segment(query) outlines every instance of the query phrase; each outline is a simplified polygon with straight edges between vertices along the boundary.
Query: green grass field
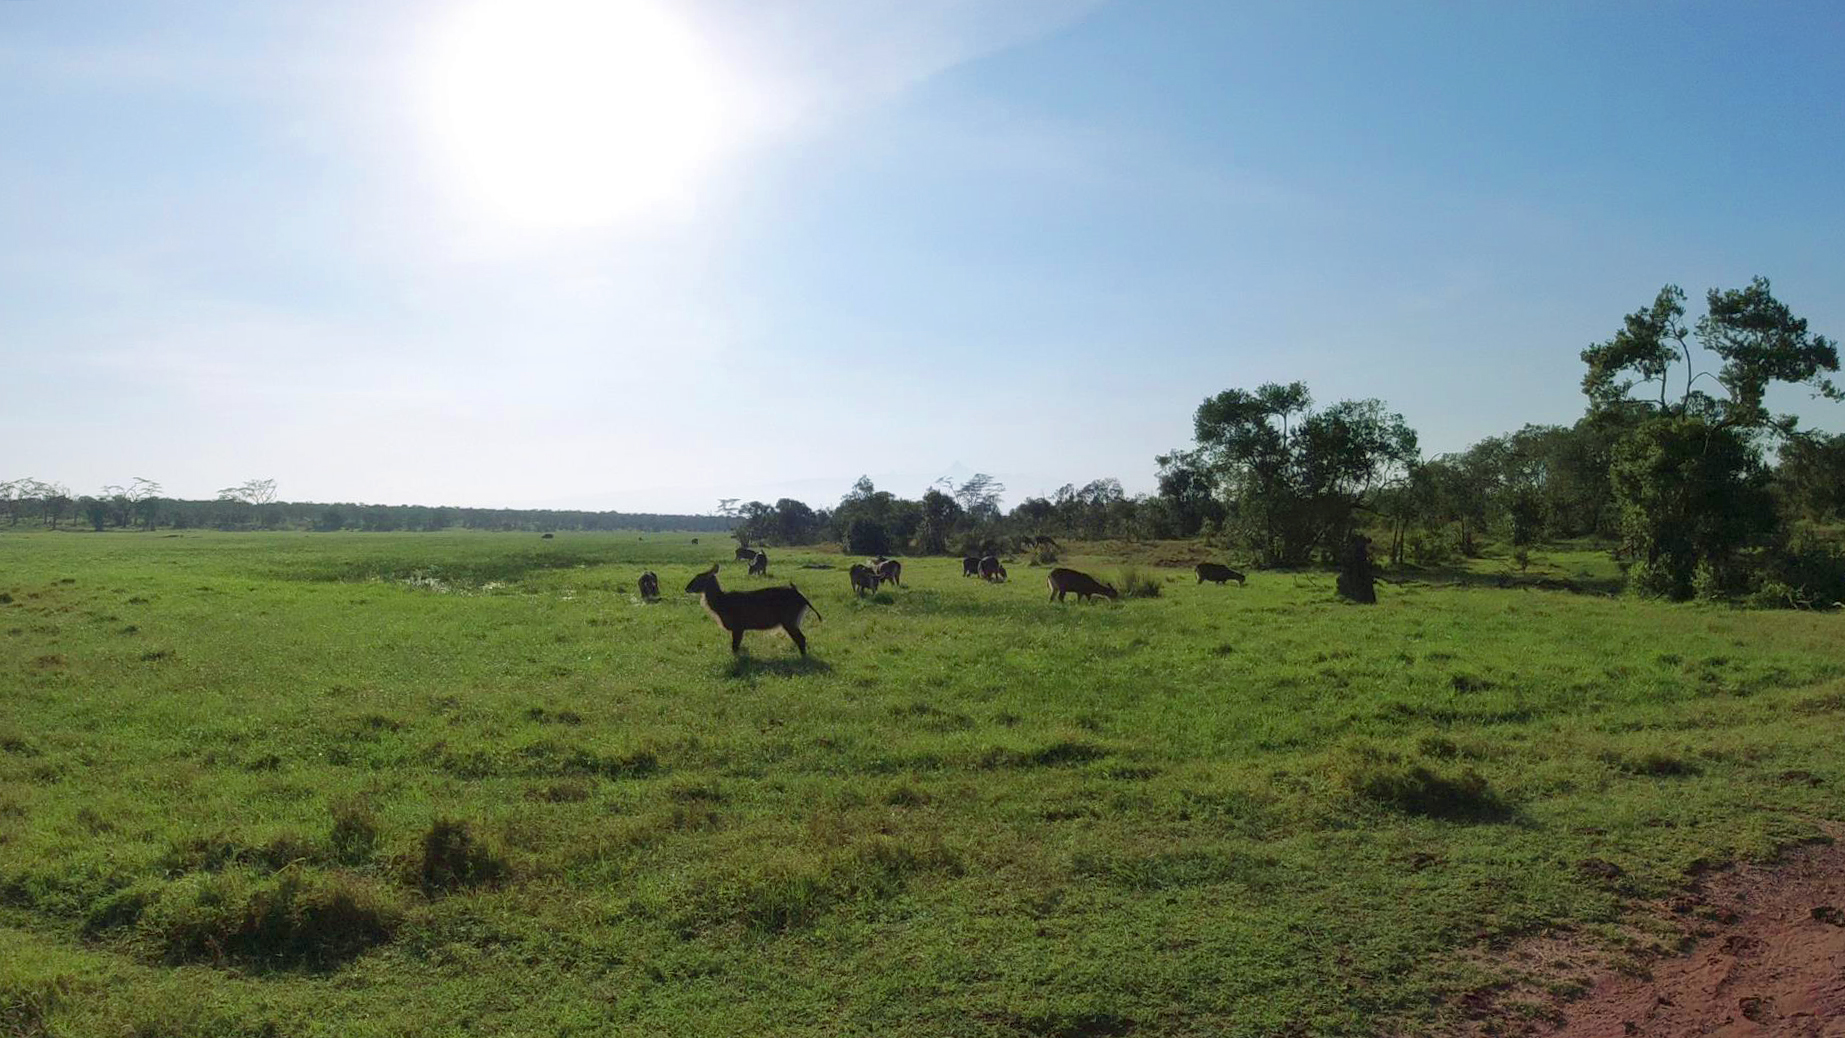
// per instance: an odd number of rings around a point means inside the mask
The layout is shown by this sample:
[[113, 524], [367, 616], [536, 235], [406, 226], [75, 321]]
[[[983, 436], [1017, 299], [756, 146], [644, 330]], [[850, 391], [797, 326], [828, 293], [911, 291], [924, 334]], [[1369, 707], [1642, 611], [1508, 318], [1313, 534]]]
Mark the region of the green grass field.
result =
[[[732, 544], [664, 535], [0, 534], [0, 1035], [797, 1034], [1131, 1036], [1419, 1033], [1460, 1020], [1468, 996], [1507, 977], [1491, 951], [1543, 929], [1567, 929], [1619, 959], [1652, 941], [1636, 903], [1672, 891], [1696, 868], [1812, 838], [1845, 815], [1845, 617], [1755, 612], [1421, 578], [1381, 586], [1376, 608], [1337, 603], [1330, 574], [1253, 573], [1246, 588], [1200, 585], [1168, 568], [1158, 598], [1047, 605], [1043, 571], [1020, 560], [1003, 586], [961, 577], [959, 559], [905, 559], [905, 587], [853, 600], [840, 556], [773, 550], [772, 581], [795, 580], [819, 610], [806, 662], [780, 633], [747, 635], [743, 660], [683, 585]], [[1542, 552], [1532, 571], [1605, 578], [1605, 559]], [[666, 600], [643, 605], [635, 577], [658, 571]], [[726, 560], [727, 588], [765, 585]], [[1078, 554], [1063, 562], [1107, 576], [1118, 567]]]

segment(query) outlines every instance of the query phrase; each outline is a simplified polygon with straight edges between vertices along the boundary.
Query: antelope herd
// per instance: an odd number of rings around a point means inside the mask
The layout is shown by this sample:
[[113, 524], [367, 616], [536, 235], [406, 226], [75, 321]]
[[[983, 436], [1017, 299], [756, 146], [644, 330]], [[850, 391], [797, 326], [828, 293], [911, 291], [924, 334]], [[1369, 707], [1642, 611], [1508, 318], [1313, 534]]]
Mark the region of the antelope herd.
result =
[[[739, 653], [744, 631], [783, 628], [803, 655], [807, 654], [806, 641], [799, 624], [810, 611], [819, 620], [820, 615], [793, 584], [738, 592], [725, 591], [717, 581], [720, 564], [695, 576], [684, 589], [689, 594], [699, 594], [707, 611], [732, 637], [732, 653]], [[1051, 601], [1060, 602], [1073, 592], [1081, 602], [1101, 598], [1116, 600], [1121, 596], [1116, 587], [1076, 570], [1057, 566], [1049, 571], [1047, 579]], [[901, 587], [902, 563], [879, 555], [865, 563], [853, 563], [848, 570], [849, 585], [856, 596], [877, 592], [885, 582]], [[1007, 570], [996, 555], [963, 557], [963, 577], [976, 576], [993, 583], [1007, 581]], [[1241, 587], [1247, 578], [1241, 573], [1219, 563], [1203, 562], [1195, 567], [1199, 585], [1209, 580], [1221, 586], [1234, 579]], [[735, 550], [735, 560], [746, 563], [749, 576], [767, 576], [767, 553], [742, 546]], [[643, 573], [639, 584], [643, 600], [658, 598], [658, 577], [650, 571]], [[1050, 537], [1024, 539], [1028, 546], [1057, 547]]]

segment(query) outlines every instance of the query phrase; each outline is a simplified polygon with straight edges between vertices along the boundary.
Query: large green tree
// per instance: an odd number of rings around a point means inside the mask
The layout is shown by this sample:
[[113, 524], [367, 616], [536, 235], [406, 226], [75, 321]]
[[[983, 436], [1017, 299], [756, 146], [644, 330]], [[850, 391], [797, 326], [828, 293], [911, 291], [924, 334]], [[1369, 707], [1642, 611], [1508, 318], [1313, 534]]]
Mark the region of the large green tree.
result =
[[1770, 412], [1765, 398], [1773, 384], [1804, 385], [1816, 395], [1835, 400], [1842, 396], [1827, 376], [1840, 368], [1836, 343], [1809, 330], [1808, 323], [1772, 295], [1769, 280], [1757, 276], [1745, 289], [1708, 291], [1705, 314], [1692, 327], [1685, 324], [1685, 293], [1675, 285], [1664, 286], [1649, 307], [1628, 315], [1616, 336], [1581, 352], [1588, 369], [1583, 382], [1593, 412], [1621, 412], [1633, 423], [1611, 452], [1610, 477], [1625, 549], [1637, 559], [1636, 584], [1643, 589], [1685, 598], [1701, 582], [1707, 586], [1733, 581], [1739, 552], [1767, 541], [1777, 520], [1762, 455], [1764, 441], [1799, 436], [1795, 416]]
[[1416, 432], [1379, 400], [1344, 401], [1316, 411], [1305, 383], [1265, 384], [1252, 391], [1232, 389], [1206, 399], [1195, 413], [1196, 455], [1211, 473], [1220, 494], [1233, 504], [1229, 522], [1236, 538], [1268, 564], [1299, 565], [1308, 562], [1316, 551], [1332, 551], [1345, 542], [1359, 511], [1373, 508], [1380, 490], [1403, 478], [1419, 457]]

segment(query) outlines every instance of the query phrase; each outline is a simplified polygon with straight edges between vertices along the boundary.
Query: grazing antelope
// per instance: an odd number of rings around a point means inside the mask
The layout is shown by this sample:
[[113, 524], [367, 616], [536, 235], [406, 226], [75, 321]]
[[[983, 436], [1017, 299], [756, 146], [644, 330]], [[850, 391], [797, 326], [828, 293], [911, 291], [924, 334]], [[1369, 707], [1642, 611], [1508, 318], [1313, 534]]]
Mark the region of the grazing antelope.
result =
[[766, 552], [757, 552], [750, 561], [747, 570], [749, 575], [766, 575], [768, 560]]
[[989, 555], [979, 561], [979, 573], [982, 578], [991, 581], [1002, 581], [1007, 579], [1007, 572], [996, 556]]
[[731, 632], [733, 653], [739, 652], [744, 632], [748, 630], [770, 630], [780, 626], [795, 643], [804, 657], [807, 653], [806, 639], [798, 627], [807, 612], [813, 612], [816, 619], [822, 619], [810, 603], [793, 585], [740, 592], [726, 592], [720, 587], [717, 576], [718, 567], [715, 563], [711, 569], [695, 576], [685, 588], [686, 593], [700, 594], [705, 607], [722, 627]]
[[1048, 576], [1051, 601], [1062, 601], [1066, 593], [1074, 592], [1079, 595], [1079, 600], [1087, 601], [1093, 596], [1101, 596], [1113, 600], [1118, 598], [1118, 593], [1112, 585], [1104, 584], [1081, 572], [1059, 567], [1051, 570]]
[[1199, 584], [1208, 580], [1222, 585], [1228, 581], [1235, 580], [1241, 586], [1245, 584], [1245, 575], [1218, 563], [1205, 562], [1197, 564], [1196, 569]]
[[979, 575], [981, 559], [977, 557], [963, 557], [963, 577]]
[[659, 597], [659, 587], [657, 575], [651, 571], [646, 571], [640, 576], [638, 584], [641, 597], [645, 600], [651, 600]]
[[747, 547], [738, 547], [735, 552], [735, 560], [740, 561], [751, 561], [756, 557], [757, 552]]
[[875, 571], [880, 580], [891, 582], [901, 587], [901, 564], [898, 560], [890, 559], [876, 564]]
[[877, 571], [868, 566], [856, 563], [851, 566], [849, 573], [851, 584], [855, 592], [862, 596], [867, 590], [874, 593], [879, 589], [880, 579]]

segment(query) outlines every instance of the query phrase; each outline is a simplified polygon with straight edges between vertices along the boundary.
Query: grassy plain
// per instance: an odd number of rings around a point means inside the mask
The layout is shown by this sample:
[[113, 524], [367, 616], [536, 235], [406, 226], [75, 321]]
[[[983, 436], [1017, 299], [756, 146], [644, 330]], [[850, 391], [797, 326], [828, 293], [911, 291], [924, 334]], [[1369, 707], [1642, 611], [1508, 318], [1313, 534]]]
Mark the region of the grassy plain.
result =
[[[743, 661], [682, 585], [731, 546], [712, 536], [409, 534], [0, 534], [0, 1035], [864, 1034], [1097, 1036], [1410, 1034], [1450, 1024], [1512, 969], [1492, 953], [1522, 936], [1559, 928], [1623, 956], [1652, 940], [1631, 909], [1714, 861], [1769, 854], [1845, 818], [1845, 617], [1652, 603], [1587, 594], [1411, 579], [1382, 587], [1376, 608], [1337, 603], [1329, 574], [1253, 573], [1246, 587], [1214, 587], [1167, 568], [1160, 596], [1100, 605], [1047, 605], [1042, 571], [1017, 562], [1008, 585], [962, 578], [958, 559], [906, 559], [904, 587], [853, 600], [838, 556], [773, 550], [772, 580], [794, 579], [821, 612], [806, 662], [780, 634], [751, 633]], [[1594, 576], [1595, 557], [1539, 554], [1536, 571]], [[644, 605], [633, 590], [642, 567], [659, 572], [666, 600]], [[1079, 554], [1063, 561], [1105, 574], [1115, 567]], [[727, 587], [761, 585], [725, 562]], [[1182, 546], [1135, 559], [1182, 561]]]

